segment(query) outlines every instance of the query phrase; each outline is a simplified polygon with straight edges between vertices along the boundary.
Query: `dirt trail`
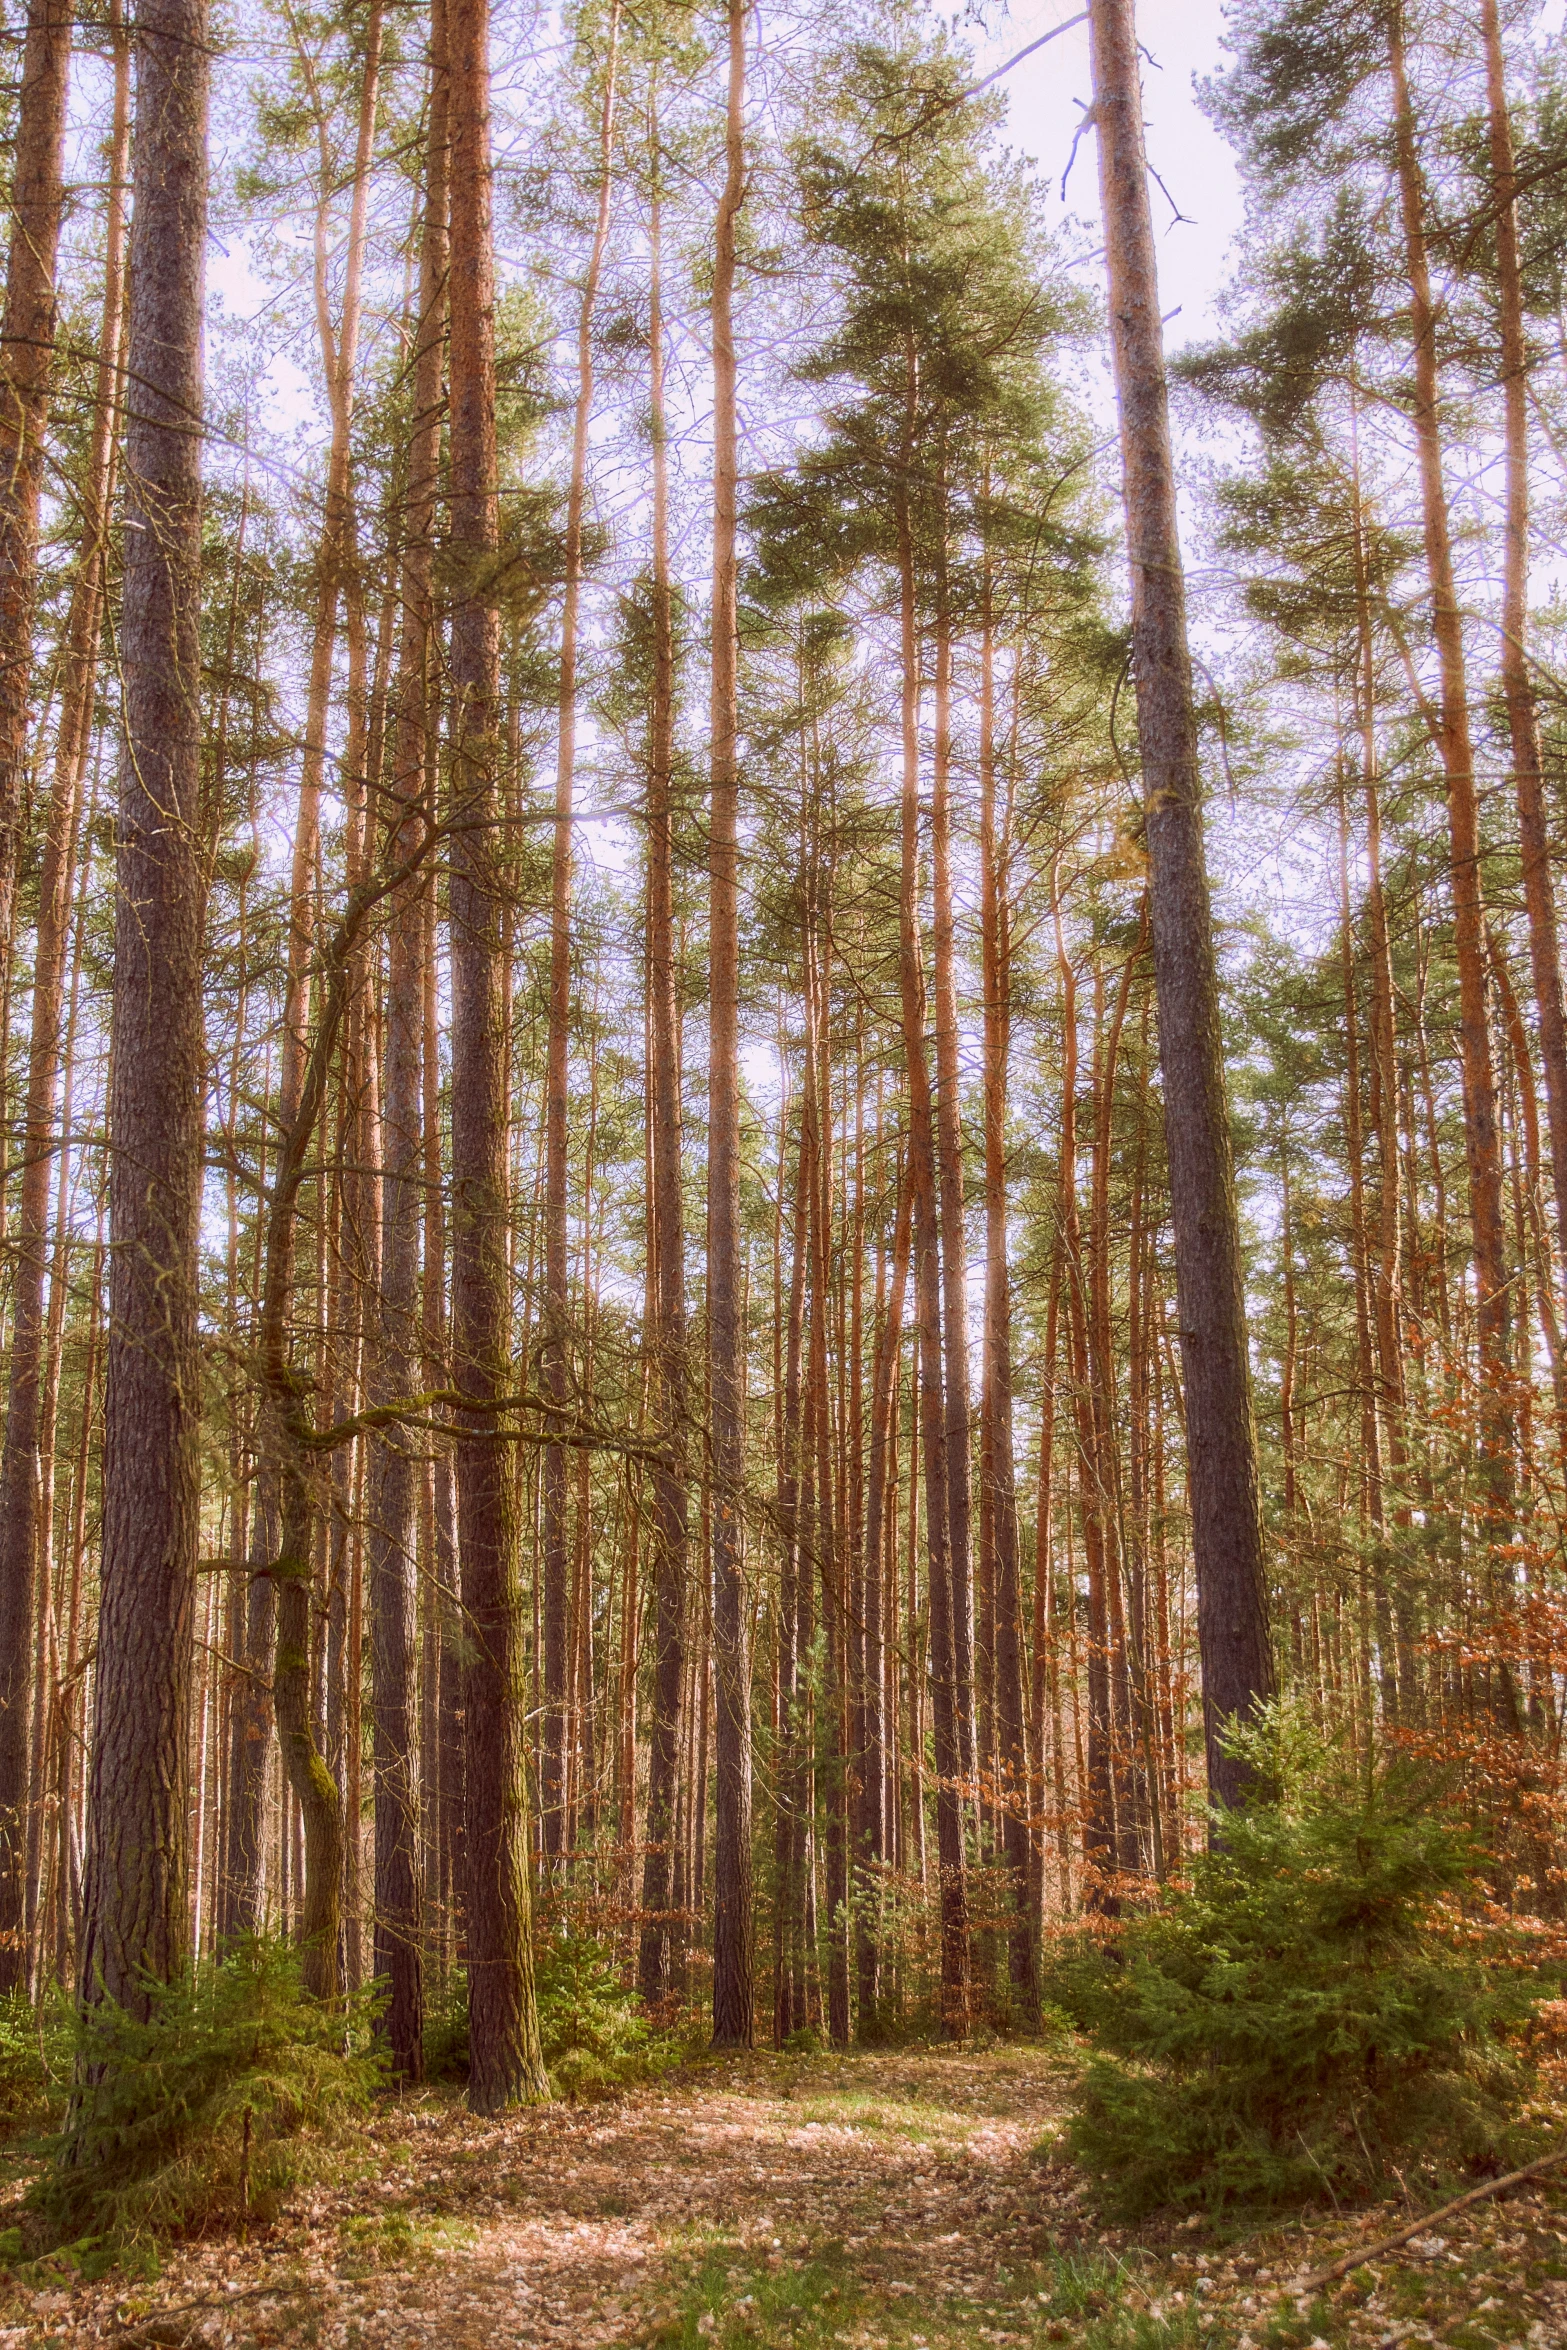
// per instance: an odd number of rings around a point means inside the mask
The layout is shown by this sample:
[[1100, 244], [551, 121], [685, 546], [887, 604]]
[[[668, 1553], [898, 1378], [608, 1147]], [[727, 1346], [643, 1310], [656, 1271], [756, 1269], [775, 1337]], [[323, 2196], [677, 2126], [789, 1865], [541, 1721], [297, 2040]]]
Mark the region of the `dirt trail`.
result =
[[487, 2125], [434, 2098], [382, 2118], [365, 2150], [374, 2172], [357, 2184], [298, 2198], [261, 2244], [187, 2248], [172, 2255], [156, 2288], [79, 2285], [34, 2298], [30, 2319], [9, 2341], [210, 2343], [437, 2344], [472, 2350], [686, 2339], [678, 2296], [705, 2252], [775, 2276], [827, 2257], [894, 2309], [983, 2299], [999, 2268], [1027, 2260], [1040, 2235], [1070, 2227], [1069, 2192], [1035, 2156], [1060, 2106], [1060, 2079], [1046, 2052], [1014, 2049], [974, 2054], [938, 2051], [708, 2063], [605, 2106], [553, 2109]]
[[[1105, 2228], [1078, 2173], [1047, 2155], [1069, 2087], [1070, 2050], [1005, 2047], [701, 2063], [613, 2103], [479, 2122], [437, 2094], [382, 2112], [351, 2148], [354, 2176], [298, 2197], [262, 2237], [177, 2248], [156, 2284], [129, 2288], [124, 2277], [0, 2289], [0, 2350], [36, 2345], [305, 2350], [561, 2350], [630, 2343], [660, 2350], [1043, 2350], [1065, 2343], [1087, 2350], [1567, 2350], [1567, 2170], [1466, 2212], [1384, 2256], [1374, 2248], [1408, 2213], [1402, 2198], [1356, 2214], [1295, 2215], [1261, 2232], [1213, 2230], [1166, 2215], [1129, 2235]], [[1371, 2256], [1343, 2283], [1312, 2291], [1309, 2276], [1356, 2242]]]

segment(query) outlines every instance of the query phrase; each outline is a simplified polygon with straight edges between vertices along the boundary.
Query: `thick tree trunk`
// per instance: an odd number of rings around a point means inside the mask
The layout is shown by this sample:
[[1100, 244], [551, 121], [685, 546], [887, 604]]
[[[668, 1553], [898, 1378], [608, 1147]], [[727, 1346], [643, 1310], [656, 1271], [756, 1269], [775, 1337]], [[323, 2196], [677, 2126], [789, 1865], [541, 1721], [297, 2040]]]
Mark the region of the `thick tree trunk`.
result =
[[714, 515], [711, 730], [709, 1163], [709, 1318], [713, 1507], [713, 1637], [717, 1687], [717, 1782], [714, 1929], [713, 2043], [717, 2047], [750, 2047], [754, 2032], [754, 1940], [750, 1644], [741, 1511], [744, 1473], [744, 1344], [739, 1189], [738, 713], [736, 360], [732, 318], [738, 216], [744, 195], [745, 0], [728, 0], [729, 68], [726, 125], [726, 176], [715, 227], [712, 327], [714, 382]]
[[1091, 50], [1132, 594], [1133, 670], [1136, 689], [1184, 1382], [1188, 1488], [1198, 1589], [1205, 1739], [1210, 1797], [1221, 1807], [1237, 1801], [1247, 1785], [1246, 1767], [1224, 1749], [1227, 1725], [1246, 1718], [1274, 1689], [1239, 1231], [1225, 1084], [1217, 969], [1203, 840], [1201, 794], [1133, 0], [1090, 0]]
[[[372, 1450], [369, 1467], [369, 1578], [373, 1650], [375, 1813], [375, 1973], [389, 1985], [384, 2027], [396, 2072], [413, 2080], [422, 2073], [422, 1914], [417, 1805], [412, 1764], [412, 1593], [418, 1531], [416, 1462], [408, 1441], [395, 1430]], [[413, 376], [413, 428], [409, 446], [402, 600], [389, 816], [391, 863], [408, 861], [430, 821], [434, 766], [430, 710], [431, 589], [441, 432], [447, 254], [447, 91], [443, 8], [432, 9], [428, 142]], [[387, 942], [382, 1218], [383, 1268], [371, 1394], [383, 1406], [416, 1391], [423, 1348], [420, 1249], [424, 1163], [423, 1041], [425, 938], [423, 875], [403, 885], [394, 907]]]
[[100, 1611], [82, 1964], [83, 1996], [143, 2008], [145, 1975], [167, 1980], [187, 1951], [188, 1701], [200, 1514], [197, 1264], [204, 1086], [199, 621], [201, 534], [201, 331], [206, 235], [209, 42], [205, 0], [148, 0], [140, 13], [128, 334], [127, 521], [120, 631], [125, 736], [120, 788], [110, 1121], [111, 1311], [104, 1435]]
[[497, 857], [498, 616], [486, 578], [498, 544], [487, 0], [450, 0], [447, 17], [451, 137], [450, 318], [450, 448], [452, 556], [456, 582], [451, 638], [452, 1310], [453, 1373], [468, 1402], [458, 1422], [458, 1534], [465, 1641], [463, 1688], [466, 1738], [465, 1864], [470, 2036], [470, 2102], [479, 2113], [547, 2098], [533, 1981], [522, 1706], [516, 1490], [493, 1402], [505, 1392], [512, 1342], [507, 1252], [508, 1130], [501, 881]]
[[23, 1973], [22, 1811], [27, 1783], [27, 1664], [35, 1563], [48, 1521], [41, 1508], [45, 1277], [72, 876], [75, 865], [101, 633], [104, 565], [115, 467], [123, 305], [130, 111], [130, 46], [117, 7], [114, 12], [115, 75], [105, 259], [105, 287], [80, 553], [69, 612], [52, 782], [39, 880], [21, 1187], [17, 1218], [10, 1374], [0, 1475], [0, 1993], [17, 1986]]

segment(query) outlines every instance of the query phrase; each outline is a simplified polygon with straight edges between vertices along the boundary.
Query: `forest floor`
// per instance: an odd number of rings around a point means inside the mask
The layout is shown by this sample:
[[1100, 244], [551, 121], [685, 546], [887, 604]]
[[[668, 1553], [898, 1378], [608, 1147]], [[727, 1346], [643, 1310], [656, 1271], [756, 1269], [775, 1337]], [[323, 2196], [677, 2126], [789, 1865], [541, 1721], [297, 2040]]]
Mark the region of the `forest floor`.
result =
[[264, 2235], [175, 2248], [154, 2284], [39, 2273], [0, 2285], [0, 2345], [302, 2346], [347, 2350], [427, 2344], [449, 2350], [566, 2350], [616, 2344], [728, 2350], [969, 2350], [969, 2346], [1083, 2343], [1090, 2350], [1323, 2350], [1548, 2350], [1567, 2343], [1567, 2167], [1442, 2225], [1318, 2294], [1302, 2284], [1359, 2240], [1371, 2245], [1410, 2217], [1403, 2205], [1244, 2236], [1164, 2223], [1123, 2231], [1102, 2225], [1082, 2177], [1050, 2152], [1068, 2089], [1067, 2059], [1044, 2046], [706, 2060], [611, 2102], [477, 2122], [450, 2095], [431, 2092], [379, 2115], [352, 2178], [299, 2194]]

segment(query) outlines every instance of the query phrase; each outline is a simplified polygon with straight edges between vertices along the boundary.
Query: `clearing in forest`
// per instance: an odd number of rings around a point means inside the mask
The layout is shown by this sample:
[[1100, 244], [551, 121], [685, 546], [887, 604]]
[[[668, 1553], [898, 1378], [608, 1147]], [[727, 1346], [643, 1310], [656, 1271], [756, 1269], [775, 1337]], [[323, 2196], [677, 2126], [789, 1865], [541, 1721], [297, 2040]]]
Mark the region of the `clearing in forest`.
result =
[[958, 2346], [1081, 2342], [1093, 2350], [1371, 2350], [1440, 2342], [1454, 2350], [1546, 2350], [1567, 2340], [1567, 2170], [1468, 2213], [1317, 2292], [1301, 2285], [1362, 2236], [1369, 2247], [1407, 2217], [1403, 2207], [1249, 2236], [1146, 2224], [1134, 2233], [1102, 2227], [1078, 2172], [1051, 2154], [1069, 2076], [1048, 2047], [712, 2059], [613, 2102], [478, 2122], [446, 2093], [385, 2109], [361, 2141], [351, 2177], [296, 2197], [273, 2228], [244, 2247], [230, 2240], [177, 2249], [154, 2285], [38, 2279], [0, 2304], [0, 2343], [199, 2346], [432, 2344], [455, 2350], [519, 2350], [536, 2345], [851, 2345], [856, 2350], [958, 2350]]

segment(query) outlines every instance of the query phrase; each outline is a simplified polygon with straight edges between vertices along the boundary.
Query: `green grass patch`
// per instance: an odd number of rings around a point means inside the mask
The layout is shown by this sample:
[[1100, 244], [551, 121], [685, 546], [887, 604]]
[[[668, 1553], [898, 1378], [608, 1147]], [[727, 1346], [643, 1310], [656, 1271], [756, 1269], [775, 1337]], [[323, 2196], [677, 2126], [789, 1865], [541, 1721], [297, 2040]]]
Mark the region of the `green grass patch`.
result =
[[348, 2281], [386, 2270], [407, 2270], [429, 2265], [473, 2244], [479, 2232], [473, 2223], [442, 2214], [423, 2213], [395, 2206], [374, 2213], [351, 2215], [339, 2223], [338, 2275]]

